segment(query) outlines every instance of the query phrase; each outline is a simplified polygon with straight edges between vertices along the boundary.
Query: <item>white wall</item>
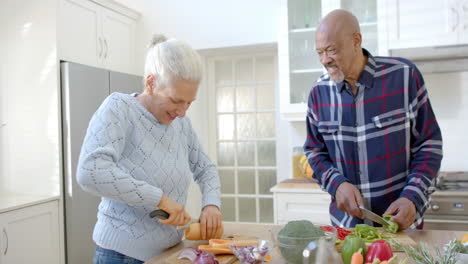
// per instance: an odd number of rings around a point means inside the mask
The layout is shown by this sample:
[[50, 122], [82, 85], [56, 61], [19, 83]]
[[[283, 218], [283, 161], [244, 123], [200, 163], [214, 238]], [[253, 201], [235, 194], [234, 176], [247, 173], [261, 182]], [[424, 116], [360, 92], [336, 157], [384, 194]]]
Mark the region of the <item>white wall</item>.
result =
[[455, 72], [453, 73], [423, 74], [431, 103], [440, 127], [442, 131], [444, 157], [442, 162], [441, 171], [468, 171], [468, 142], [466, 138], [468, 129], [468, 95], [467, 90], [468, 76], [468, 72]]
[[[279, 11], [279, 0], [239, 0], [235, 1], [205, 0], [194, 1], [188, 0], [169, 1], [165, 0], [144, 0], [144, 6], [142, 12], [141, 26], [138, 26], [137, 41], [146, 44], [153, 33], [163, 33], [170, 37], [178, 38], [187, 42], [196, 49], [205, 49], [258, 44], [263, 43], [277, 43], [277, 27]], [[145, 48], [143, 46], [138, 52], [138, 57], [142, 66]]]

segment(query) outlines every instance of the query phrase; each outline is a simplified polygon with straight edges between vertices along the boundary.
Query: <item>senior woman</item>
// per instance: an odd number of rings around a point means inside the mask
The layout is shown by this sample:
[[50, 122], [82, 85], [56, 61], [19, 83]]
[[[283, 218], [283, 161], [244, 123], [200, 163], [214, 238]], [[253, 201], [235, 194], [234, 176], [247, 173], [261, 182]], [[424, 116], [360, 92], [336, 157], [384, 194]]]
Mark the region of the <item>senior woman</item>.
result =
[[[188, 189], [192, 178], [199, 184], [202, 194], [202, 211], [200, 217], [202, 239], [213, 238], [222, 227], [220, 208], [220, 181], [215, 167], [203, 150], [186, 113], [191, 104], [195, 100], [202, 74], [201, 58], [190, 46], [178, 40], [168, 39], [162, 35], [155, 35], [147, 53], [145, 65], [145, 87], [141, 94], [129, 94], [114, 93], [107, 97], [91, 119], [81, 151], [77, 171], [77, 180], [84, 190], [102, 197], [98, 212], [98, 219], [94, 229], [93, 238], [97, 246], [94, 257], [94, 263], [142, 263], [180, 242], [183, 236], [183, 231], [176, 230], [176, 226], [185, 225], [191, 220], [184, 208], [187, 198]], [[166, 211], [170, 216], [166, 221], [150, 218], [149, 213], [157, 208]]]

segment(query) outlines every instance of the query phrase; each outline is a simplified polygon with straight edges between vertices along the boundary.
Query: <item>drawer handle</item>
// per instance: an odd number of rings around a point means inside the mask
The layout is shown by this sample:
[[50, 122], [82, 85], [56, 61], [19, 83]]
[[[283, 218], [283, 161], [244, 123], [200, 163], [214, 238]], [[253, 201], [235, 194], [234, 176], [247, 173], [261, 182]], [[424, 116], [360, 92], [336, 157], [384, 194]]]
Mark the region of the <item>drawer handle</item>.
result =
[[6, 239], [6, 244], [4, 252], [4, 255], [6, 255], [8, 251], [8, 235], [6, 231], [6, 228], [3, 228], [3, 232]]
[[424, 219], [424, 222], [431, 223], [443, 223], [460, 224], [468, 224], [468, 221], [458, 220], [444, 220], [428, 219]]

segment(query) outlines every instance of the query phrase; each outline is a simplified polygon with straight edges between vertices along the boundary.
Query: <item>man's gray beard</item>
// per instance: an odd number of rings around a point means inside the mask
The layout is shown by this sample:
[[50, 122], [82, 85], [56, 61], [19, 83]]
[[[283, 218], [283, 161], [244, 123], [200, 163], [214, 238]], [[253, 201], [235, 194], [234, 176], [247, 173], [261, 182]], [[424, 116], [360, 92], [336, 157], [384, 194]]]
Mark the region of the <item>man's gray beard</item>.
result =
[[330, 74], [330, 76], [331, 80], [335, 83], [333, 84], [337, 84], [343, 82], [345, 78], [344, 73], [341, 71], [339, 71], [339, 76], [335, 79], [332, 78]]

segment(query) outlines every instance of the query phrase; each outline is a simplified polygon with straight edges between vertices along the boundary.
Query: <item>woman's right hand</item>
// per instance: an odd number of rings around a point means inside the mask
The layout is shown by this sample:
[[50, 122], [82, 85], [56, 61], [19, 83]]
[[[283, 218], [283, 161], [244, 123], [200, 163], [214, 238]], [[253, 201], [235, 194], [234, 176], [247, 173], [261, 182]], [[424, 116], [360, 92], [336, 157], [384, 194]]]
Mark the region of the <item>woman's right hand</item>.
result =
[[181, 204], [175, 201], [169, 197], [163, 194], [159, 203], [157, 207], [165, 211], [169, 214], [169, 218], [165, 220], [160, 220], [161, 223], [169, 225], [177, 226], [181, 226], [187, 224], [191, 219], [190, 215], [186, 212], [184, 206]]

